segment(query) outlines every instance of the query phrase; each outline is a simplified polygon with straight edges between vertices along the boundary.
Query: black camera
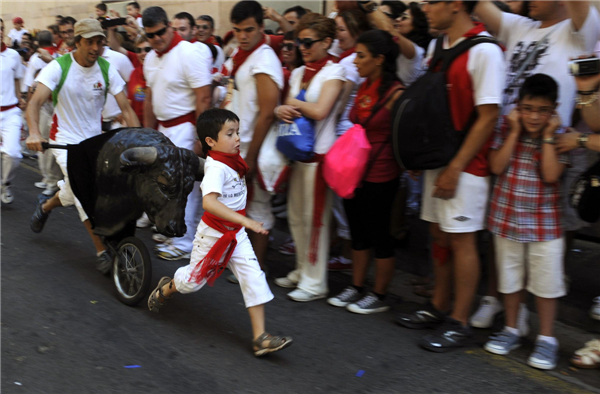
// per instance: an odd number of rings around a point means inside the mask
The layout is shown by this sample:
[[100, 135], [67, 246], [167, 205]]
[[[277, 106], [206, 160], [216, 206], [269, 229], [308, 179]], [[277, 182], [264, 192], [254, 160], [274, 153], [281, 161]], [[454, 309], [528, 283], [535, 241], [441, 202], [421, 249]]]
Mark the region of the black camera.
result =
[[126, 18], [115, 18], [111, 19], [107, 18], [103, 18], [101, 21], [101, 25], [104, 30], [105, 30], [110, 27], [126, 25]]
[[582, 59], [576, 59], [568, 62], [569, 72], [570, 70], [571, 75], [576, 76], [595, 75], [600, 73], [600, 59], [595, 57], [590, 58]]

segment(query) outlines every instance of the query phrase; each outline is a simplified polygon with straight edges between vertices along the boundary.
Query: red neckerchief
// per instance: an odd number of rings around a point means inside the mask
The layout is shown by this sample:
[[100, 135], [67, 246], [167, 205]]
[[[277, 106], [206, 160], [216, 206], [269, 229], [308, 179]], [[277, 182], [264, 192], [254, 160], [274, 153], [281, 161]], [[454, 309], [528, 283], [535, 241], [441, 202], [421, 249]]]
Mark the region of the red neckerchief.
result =
[[355, 49], [354, 47], [350, 49], [345, 51], [340, 54], [339, 61], [340, 61], [345, 58], [355, 53]]
[[221, 162], [229, 167], [235, 171], [240, 177], [244, 177], [248, 171], [249, 167], [239, 153], [233, 154], [226, 153], [209, 150], [207, 154], [210, 157], [214, 160]]
[[198, 38], [194, 37], [188, 42], [192, 43], [195, 43], [199, 41], [196, 39]]
[[4, 52], [7, 48], [7, 47], [3, 41], [1, 44], [1, 48], [0, 52]]
[[218, 42], [214, 36], [210, 36], [205, 42], [205, 43], [220, 47], [219, 43]]
[[462, 36], [466, 38], [476, 36], [482, 32], [487, 30], [486, 29], [484, 24], [480, 22], [473, 22], [475, 26], [470, 30]]
[[372, 82], [367, 79], [358, 89], [355, 100], [355, 109], [357, 118], [361, 122], [365, 121], [371, 114], [373, 108], [380, 98], [378, 92], [381, 82], [381, 78], [379, 78]]
[[255, 50], [261, 46], [266, 43], [266, 39], [264, 34], [262, 38], [256, 46], [249, 50], [243, 50], [239, 47], [236, 53], [232, 58], [233, 64], [233, 69], [231, 70], [230, 77], [234, 78], [236, 73], [239, 68]]
[[309, 82], [330, 60], [335, 62], [335, 57], [329, 54], [322, 59], [314, 62], [307, 62], [302, 80], [303, 83]]
[[46, 50], [51, 54], [49, 55], [54, 55], [56, 53], [57, 49], [56, 47], [52, 46], [51, 47], [47, 47], [41, 48]]
[[142, 14], [138, 13], [136, 17], [135, 16], [136, 20], [138, 18], [142, 18]]
[[181, 42], [184, 41], [179, 34], [180, 33], [174, 32], [174, 35], [172, 40], [168, 47], [162, 52], [156, 51], [157, 54], [159, 58], [161, 57], [172, 49]]

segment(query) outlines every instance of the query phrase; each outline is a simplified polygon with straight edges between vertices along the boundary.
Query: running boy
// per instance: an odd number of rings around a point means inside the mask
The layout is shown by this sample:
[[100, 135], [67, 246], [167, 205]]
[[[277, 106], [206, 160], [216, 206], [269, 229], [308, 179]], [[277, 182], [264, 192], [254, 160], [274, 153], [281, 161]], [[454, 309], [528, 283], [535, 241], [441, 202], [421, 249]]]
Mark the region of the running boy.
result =
[[256, 357], [280, 350], [292, 344], [292, 338], [272, 336], [265, 331], [264, 304], [274, 298], [268, 286], [264, 272], [260, 268], [255, 254], [244, 227], [260, 234], [269, 234], [260, 223], [245, 217], [247, 194], [245, 178], [248, 167], [240, 155], [239, 119], [232, 111], [221, 109], [211, 109], [202, 113], [197, 120], [197, 133], [207, 157], [205, 164], [205, 173], [201, 186], [205, 212], [195, 234], [190, 264], [177, 270], [173, 278], [163, 277], [148, 299], [149, 310], [157, 312], [174, 293], [189, 293], [197, 291], [207, 283], [211, 286], [228, 264], [240, 284], [246, 306], [249, 312], [253, 331], [253, 350]]
[[522, 288], [527, 277], [527, 291], [535, 295], [540, 322], [540, 330], [534, 350], [528, 360], [530, 366], [541, 369], [553, 369], [556, 365], [558, 354], [558, 340], [552, 335], [558, 299], [566, 294], [563, 277], [563, 262], [564, 240], [560, 204], [560, 178], [568, 161], [568, 155], [558, 154], [554, 144], [554, 137], [561, 126], [560, 117], [556, 114], [558, 86], [554, 79], [544, 74], [535, 74], [526, 79], [520, 90], [518, 105], [508, 116], [495, 134], [490, 157], [491, 172], [498, 175], [492, 194], [489, 217], [489, 229], [494, 235], [499, 284], [499, 292], [504, 294], [506, 325], [503, 331], [493, 335], [483, 348], [494, 354], [505, 355], [520, 346], [520, 338], [517, 326], [517, 318]]

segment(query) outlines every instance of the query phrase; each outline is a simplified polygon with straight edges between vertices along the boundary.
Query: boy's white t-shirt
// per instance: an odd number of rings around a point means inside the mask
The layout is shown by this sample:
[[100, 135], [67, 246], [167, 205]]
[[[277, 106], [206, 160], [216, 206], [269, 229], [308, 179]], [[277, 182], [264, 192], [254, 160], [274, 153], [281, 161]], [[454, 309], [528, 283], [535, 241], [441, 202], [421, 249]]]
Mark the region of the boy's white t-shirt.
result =
[[[325, 119], [315, 122], [315, 137], [314, 152], [317, 154], [326, 154], [336, 139], [337, 115], [343, 110], [342, 103], [338, 100], [330, 112]], [[328, 61], [324, 67], [313, 77], [306, 92], [305, 98], [306, 102], [314, 103], [318, 102], [323, 86], [327, 81], [334, 80], [346, 81], [346, 71], [344, 66]], [[302, 80], [306, 66], [302, 66], [292, 71], [289, 84], [290, 84], [289, 97], [293, 98], [297, 97], [301, 89]]]
[[[225, 107], [235, 113], [240, 119], [240, 126], [239, 130], [242, 155], [246, 153], [249, 146], [252, 140], [260, 109], [258, 105], [258, 98], [256, 80], [255, 76], [259, 74], [266, 74], [272, 79], [281, 91], [284, 85], [283, 71], [281, 63], [274, 50], [266, 44], [263, 44], [253, 52], [239, 68], [235, 75], [235, 80], [236, 88], [234, 91], [232, 101]], [[233, 68], [233, 54], [224, 64], [224, 68], [230, 72]]]
[[[211, 193], [217, 193], [219, 196], [217, 200], [233, 211], [239, 211], [246, 208], [247, 192], [245, 177], [241, 178], [232, 168], [221, 162], [215, 160], [208, 156], [205, 161], [204, 172], [204, 176], [200, 186], [203, 197]], [[201, 220], [196, 233], [204, 235], [216, 237], [221, 237], [222, 233], [210, 227]]]
[[504, 91], [503, 106], [503, 114], [508, 113], [517, 100], [520, 88], [527, 77], [537, 73], [547, 74], [555, 80], [559, 86], [558, 112], [564, 125], [570, 125], [575, 103], [576, 85], [574, 78], [570, 75], [567, 64], [569, 59], [584, 54], [592, 53], [596, 44], [600, 38], [600, 16], [595, 7], [591, 6], [587, 19], [579, 30], [575, 31], [570, 18], [547, 28], [539, 28], [541, 22], [513, 14], [503, 13], [501, 26], [497, 39], [506, 44], [506, 87], [513, 83], [517, 72], [538, 41], [542, 40], [549, 33], [548, 38], [541, 44], [539, 54], [534, 58], [516, 83], [516, 86]]
[[[101, 113], [104, 106], [106, 89], [105, 82], [101, 69], [97, 62], [91, 67], [81, 67], [70, 52], [72, 63], [62, 87], [58, 95], [58, 102], [55, 108], [58, 124], [58, 131], [54, 140], [61, 143], [76, 144], [83, 140], [101, 134]], [[53, 91], [61, 80], [62, 70], [57, 60], [53, 60], [39, 72], [36, 81], [43, 84]], [[123, 90], [125, 83], [112, 65], [109, 69], [109, 94], [116, 95]]]

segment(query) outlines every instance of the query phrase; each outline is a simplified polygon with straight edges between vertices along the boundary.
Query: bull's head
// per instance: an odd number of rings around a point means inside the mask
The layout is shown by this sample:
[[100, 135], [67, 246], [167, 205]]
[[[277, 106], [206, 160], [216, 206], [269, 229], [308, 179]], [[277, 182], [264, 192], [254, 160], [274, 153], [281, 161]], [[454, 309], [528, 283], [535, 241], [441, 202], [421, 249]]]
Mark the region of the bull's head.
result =
[[135, 173], [134, 182], [135, 191], [141, 207], [156, 226], [159, 232], [170, 237], [181, 237], [186, 233], [185, 216], [185, 210], [188, 196], [194, 186], [194, 182], [202, 180], [204, 169], [204, 159], [199, 158], [192, 151], [168, 145], [161, 145], [154, 147], [136, 147], [125, 150], [120, 156], [121, 170], [126, 172]]

